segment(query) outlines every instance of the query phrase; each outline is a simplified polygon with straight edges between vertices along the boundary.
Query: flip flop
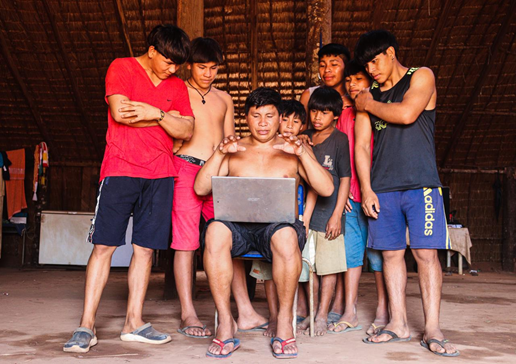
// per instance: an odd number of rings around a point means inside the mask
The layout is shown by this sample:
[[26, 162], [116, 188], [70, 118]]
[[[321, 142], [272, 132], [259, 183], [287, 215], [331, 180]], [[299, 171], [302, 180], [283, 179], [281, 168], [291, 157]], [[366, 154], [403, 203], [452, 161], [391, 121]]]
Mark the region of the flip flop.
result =
[[269, 323], [270, 322], [266, 322], [264, 323], [256, 326], [250, 329], [238, 329], [238, 332], [254, 332], [259, 331], [261, 332], [266, 330]]
[[376, 336], [382, 335], [383, 334], [387, 334], [393, 337], [389, 340], [381, 342], [375, 342], [368, 340], [371, 336], [368, 337], [363, 339], [362, 341], [367, 344], [383, 344], [397, 342], [407, 342], [411, 340], [411, 335], [407, 338], [401, 338], [396, 334], [393, 332], [389, 330], [381, 330]]
[[172, 339], [170, 335], [160, 332], [156, 330], [152, 327], [151, 323], [146, 323], [132, 332], [128, 333], [121, 333], [120, 338], [122, 341], [131, 342], [140, 342], [150, 344], [162, 344], [170, 342]]
[[354, 326], [350, 323], [345, 321], [338, 321], [340, 322], [335, 322], [331, 324], [336, 328], [340, 325], [343, 324], [347, 325], [347, 328], [343, 330], [339, 331], [335, 331], [327, 330], [327, 333], [332, 334], [341, 334], [347, 332], [361, 330], [362, 328], [360, 325]]
[[386, 325], [376, 325], [373, 323], [372, 322], [370, 326], [374, 327], [373, 328], [373, 334], [369, 334], [366, 332], [369, 336], [377, 335], [374, 333], [378, 330], [382, 330]]
[[[298, 357], [298, 353], [287, 354], [284, 351], [285, 346], [296, 342], [296, 339], [293, 337], [289, 339], [284, 340], [278, 337], [275, 337], [271, 338], [271, 345], [273, 356], [278, 359], [290, 359]], [[281, 344], [281, 353], [276, 353], [273, 348], [273, 344], [276, 340], [277, 341]]]
[[296, 325], [298, 325], [303, 322], [306, 318], [307, 317], [297, 315], [296, 318]]
[[341, 317], [342, 315], [339, 314], [335, 312], [330, 312], [327, 317], [327, 324], [329, 325], [333, 323], [338, 321]]
[[430, 348], [430, 343], [435, 343], [442, 347], [444, 350], [444, 345], [450, 341], [446, 339], [445, 339], [441, 341], [436, 339], [430, 339], [425, 342], [424, 340], [421, 340], [420, 345], [428, 350], [434, 354], [441, 356], [448, 357], [456, 357], [460, 355], [460, 354], [459, 350], [457, 350], [453, 353], [445, 353], [447, 352], [441, 353], [436, 351], [432, 351]]
[[205, 330], [207, 326], [205, 325], [201, 326], [187, 326], [183, 328], [177, 329], [177, 332], [187, 337], [194, 338], [204, 339], [205, 338], [209, 338], [213, 335], [203, 335], [199, 336], [190, 334], [189, 335], [186, 331], [190, 329], [200, 329], [204, 331]]
[[208, 350], [206, 353], [206, 357], [208, 357], [220, 359], [224, 359], [230, 357], [233, 353], [235, 351], [240, 347], [240, 340], [235, 338], [231, 338], [224, 341], [215, 338], [211, 341], [221, 347], [221, 353], [225, 346], [232, 343], [234, 345], [233, 350], [226, 354], [216, 354], [210, 353]]

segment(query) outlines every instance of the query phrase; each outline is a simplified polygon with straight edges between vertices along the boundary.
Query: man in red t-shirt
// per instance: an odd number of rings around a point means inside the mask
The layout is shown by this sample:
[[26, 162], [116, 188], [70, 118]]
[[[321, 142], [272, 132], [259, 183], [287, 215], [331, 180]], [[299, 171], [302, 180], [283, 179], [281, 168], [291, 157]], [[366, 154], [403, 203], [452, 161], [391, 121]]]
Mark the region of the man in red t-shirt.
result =
[[172, 25], [158, 25], [148, 36], [148, 51], [139, 57], [117, 59], [112, 62], [106, 76], [106, 101], [109, 105], [107, 143], [100, 175], [100, 185], [95, 212], [88, 239], [94, 246], [87, 266], [86, 277], [84, 308], [80, 326], [62, 349], [67, 352], [88, 352], [91, 346], [96, 345], [95, 318], [101, 296], [109, 275], [112, 255], [117, 247], [125, 244], [125, 235], [129, 218], [133, 213], [133, 255], [128, 274], [129, 291], [126, 320], [120, 338], [124, 341], [133, 341], [154, 344], [162, 344], [171, 341], [170, 335], [158, 332], [142, 319], [143, 304], [149, 280], [154, 249], [168, 249], [175, 171], [173, 159], [173, 138], [188, 140], [193, 132], [194, 120], [185, 84], [173, 74], [187, 60], [190, 50], [190, 40], [184, 31]]

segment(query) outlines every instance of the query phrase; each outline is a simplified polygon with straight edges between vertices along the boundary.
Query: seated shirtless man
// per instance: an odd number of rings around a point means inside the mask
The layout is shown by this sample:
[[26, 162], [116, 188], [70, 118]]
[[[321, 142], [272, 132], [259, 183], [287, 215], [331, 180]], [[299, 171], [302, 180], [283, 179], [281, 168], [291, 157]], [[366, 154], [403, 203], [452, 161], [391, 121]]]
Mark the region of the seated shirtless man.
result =
[[[266, 260], [273, 263], [273, 279], [278, 289], [279, 305], [277, 336], [271, 340], [274, 357], [297, 357], [297, 349], [292, 328], [292, 307], [298, 280], [301, 270], [301, 251], [305, 243], [305, 230], [302, 222], [271, 224], [258, 224], [234, 223], [227, 221], [209, 220], [204, 235], [205, 246], [204, 265], [210, 287], [219, 315], [219, 326], [216, 336], [206, 353], [208, 357], [222, 358], [230, 356], [240, 345], [240, 341], [234, 338], [237, 328], [230, 309], [230, 297], [233, 272], [232, 257], [241, 255], [251, 250], [258, 250]], [[251, 135], [240, 140], [233, 136], [224, 138], [215, 152], [198, 173], [193, 187], [198, 195], [208, 195], [211, 191], [211, 176], [270, 177], [296, 178], [299, 183], [301, 177], [323, 196], [331, 195], [334, 189], [331, 176], [305, 148], [295, 136], [284, 136], [275, 134], [279, 127], [279, 107], [281, 103], [281, 96], [275, 91], [268, 88], [259, 88], [251, 93], [245, 102], [245, 114]]]

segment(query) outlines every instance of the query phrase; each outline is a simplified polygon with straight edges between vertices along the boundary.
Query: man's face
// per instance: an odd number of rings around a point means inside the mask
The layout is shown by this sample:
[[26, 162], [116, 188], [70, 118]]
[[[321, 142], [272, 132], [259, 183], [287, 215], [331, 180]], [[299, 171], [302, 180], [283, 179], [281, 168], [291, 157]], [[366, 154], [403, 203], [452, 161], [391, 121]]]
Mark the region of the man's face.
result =
[[286, 136], [290, 136], [292, 135], [297, 136], [300, 132], [303, 126], [301, 119], [293, 112], [290, 116], [281, 115], [280, 120], [279, 133]]
[[322, 110], [310, 109], [310, 116], [313, 127], [318, 131], [324, 130], [330, 127], [335, 120], [334, 112], [328, 110], [320, 111]]
[[322, 57], [319, 62], [319, 73], [324, 85], [334, 88], [340, 85], [343, 81], [343, 77], [345, 66], [343, 59], [338, 56], [328, 55]]
[[153, 72], [159, 79], [163, 80], [168, 78], [177, 72], [180, 66], [176, 64], [171, 60], [165, 57], [152, 46], [149, 49], [149, 54], [151, 61], [151, 68]]
[[347, 94], [354, 100], [358, 94], [362, 89], [370, 87], [370, 83], [369, 78], [362, 72], [357, 73], [357, 74], [349, 76], [345, 78], [345, 86]]
[[390, 76], [392, 72], [394, 63], [394, 51], [391, 46], [386, 52], [381, 53], [376, 56], [369, 62], [365, 66], [366, 71], [370, 74], [373, 79], [380, 84], [385, 83]]
[[187, 64], [187, 67], [190, 71], [192, 83], [197, 87], [204, 89], [208, 89], [216, 78], [218, 72], [219, 66], [216, 62], [209, 62], [207, 63], [197, 63]]
[[253, 138], [262, 142], [266, 142], [274, 138], [279, 126], [279, 114], [277, 108], [273, 105], [265, 105], [258, 108], [254, 106], [250, 108], [246, 118], [248, 126]]

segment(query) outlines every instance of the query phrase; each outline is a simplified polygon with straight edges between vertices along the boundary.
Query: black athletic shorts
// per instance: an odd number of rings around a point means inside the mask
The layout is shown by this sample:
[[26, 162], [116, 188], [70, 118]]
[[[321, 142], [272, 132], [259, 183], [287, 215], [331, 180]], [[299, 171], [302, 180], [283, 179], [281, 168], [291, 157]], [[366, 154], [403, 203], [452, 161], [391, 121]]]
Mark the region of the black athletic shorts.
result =
[[297, 234], [299, 249], [302, 251], [306, 242], [306, 230], [302, 221], [297, 220], [293, 224], [284, 222], [280, 223], [253, 223], [231, 222], [212, 219], [207, 222], [201, 237], [201, 243], [203, 248], [205, 245], [205, 234], [210, 224], [215, 221], [221, 222], [228, 227], [232, 234], [232, 248], [231, 253], [232, 257], [237, 257], [245, 254], [251, 251], [258, 251], [268, 262], [272, 262], [271, 239], [275, 232], [286, 227], [290, 227], [294, 229]]
[[133, 214], [133, 224], [132, 243], [145, 248], [164, 250], [168, 249], [171, 226], [171, 215], [173, 199], [174, 178], [170, 177], [158, 179], [150, 179], [116, 176], [118, 177], [106, 177], [101, 183], [98, 194], [97, 203], [88, 238], [89, 243], [111, 246], [120, 246], [125, 244], [126, 231], [131, 214]]

